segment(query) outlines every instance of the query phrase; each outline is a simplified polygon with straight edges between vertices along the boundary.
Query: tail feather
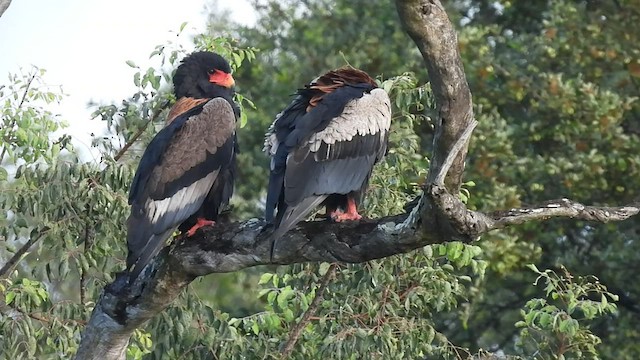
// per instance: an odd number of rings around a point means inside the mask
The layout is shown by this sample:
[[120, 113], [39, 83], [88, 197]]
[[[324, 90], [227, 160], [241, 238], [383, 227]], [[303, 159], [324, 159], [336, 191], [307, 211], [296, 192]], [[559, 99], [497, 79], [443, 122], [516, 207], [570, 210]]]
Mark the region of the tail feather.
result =
[[135, 258], [131, 257], [127, 259], [128, 267], [130, 267], [129, 276], [130, 282], [136, 279], [142, 271], [157, 254], [164, 245], [166, 240], [170, 237], [174, 230], [173, 228], [172, 228], [160, 234], [152, 234], [142, 249], [137, 249], [137, 251], [129, 251], [130, 255], [135, 253]]
[[282, 216], [278, 216], [277, 226], [274, 230], [271, 236], [273, 240], [271, 252], [271, 260], [273, 260], [273, 256], [276, 248], [276, 242], [288, 231], [307, 216], [311, 211], [319, 205], [326, 199], [327, 195], [323, 195], [319, 196], [313, 196], [305, 198], [298, 204], [291, 207], [287, 207]]

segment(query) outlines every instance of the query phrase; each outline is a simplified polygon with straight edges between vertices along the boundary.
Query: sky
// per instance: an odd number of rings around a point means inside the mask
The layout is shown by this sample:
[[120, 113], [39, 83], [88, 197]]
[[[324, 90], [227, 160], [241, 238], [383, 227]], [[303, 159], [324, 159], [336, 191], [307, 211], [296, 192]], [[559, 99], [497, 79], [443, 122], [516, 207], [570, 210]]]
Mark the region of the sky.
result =
[[[47, 70], [44, 79], [45, 83], [52, 85], [61, 85], [66, 96], [59, 107], [53, 108], [71, 127], [64, 132], [72, 134], [74, 146], [83, 153], [89, 153], [91, 131], [98, 133], [102, 127], [101, 120], [90, 120], [91, 109], [87, 108], [89, 101], [104, 103], [124, 99], [136, 90], [131, 79], [135, 71], [124, 62], [130, 59], [143, 68], [150, 65], [149, 55], [157, 45], [173, 39], [183, 22], [188, 22], [184, 31], [188, 36], [203, 32], [206, 27], [205, 0], [123, 0], [101, 1], [75, 0], [14, 0], [0, 19], [0, 85], [6, 83], [8, 73], [19, 73], [21, 66], [26, 72], [33, 64]], [[255, 21], [255, 16], [247, 0], [219, 1], [222, 7], [230, 10], [232, 19], [239, 23], [250, 24]], [[184, 46], [191, 47], [186, 40]]]

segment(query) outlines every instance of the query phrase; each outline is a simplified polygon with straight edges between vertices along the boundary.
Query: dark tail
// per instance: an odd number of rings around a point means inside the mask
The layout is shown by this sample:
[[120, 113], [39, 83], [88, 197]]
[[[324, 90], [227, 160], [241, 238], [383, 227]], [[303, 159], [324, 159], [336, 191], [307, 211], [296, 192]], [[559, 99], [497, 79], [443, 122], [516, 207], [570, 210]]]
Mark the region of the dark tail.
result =
[[276, 249], [276, 243], [282, 236], [299, 222], [309, 215], [309, 213], [319, 205], [326, 199], [327, 195], [323, 195], [319, 196], [312, 196], [304, 199], [298, 204], [292, 207], [288, 207], [282, 212], [279, 211], [276, 220], [276, 226], [269, 238], [273, 239], [271, 251], [271, 261], [272, 263]]
[[127, 257], [127, 269], [129, 269], [129, 284], [136, 280], [142, 271], [160, 251], [164, 245], [165, 241], [170, 237], [174, 230], [173, 228], [159, 234], [154, 234], [150, 236], [146, 244], [142, 248], [133, 250], [130, 243], [129, 246], [129, 254]]

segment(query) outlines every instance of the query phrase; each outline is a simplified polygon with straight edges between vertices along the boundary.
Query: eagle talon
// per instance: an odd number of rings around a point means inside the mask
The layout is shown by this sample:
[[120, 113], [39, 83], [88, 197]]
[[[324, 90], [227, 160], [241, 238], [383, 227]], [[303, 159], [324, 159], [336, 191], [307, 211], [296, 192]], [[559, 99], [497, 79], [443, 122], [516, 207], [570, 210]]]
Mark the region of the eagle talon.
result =
[[215, 225], [215, 221], [209, 220], [207, 220], [203, 218], [198, 218], [196, 224], [190, 228], [187, 232], [187, 237], [189, 237], [194, 236], [198, 229], [199, 229], [206, 226], [213, 226]]
[[362, 216], [357, 213], [350, 213], [346, 212], [348, 213], [336, 213], [331, 216], [332, 221], [337, 222], [352, 221], [361, 220]]

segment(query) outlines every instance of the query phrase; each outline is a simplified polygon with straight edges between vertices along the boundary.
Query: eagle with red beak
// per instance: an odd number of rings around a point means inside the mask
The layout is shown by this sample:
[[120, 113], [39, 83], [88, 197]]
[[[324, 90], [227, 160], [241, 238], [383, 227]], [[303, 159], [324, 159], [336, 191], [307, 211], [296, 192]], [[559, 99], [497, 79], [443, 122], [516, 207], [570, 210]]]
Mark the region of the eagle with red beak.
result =
[[357, 209], [364, 196], [373, 167], [386, 154], [391, 116], [390, 98], [366, 72], [350, 67], [346, 67], [328, 72], [297, 91], [295, 98], [276, 118], [266, 135], [265, 150], [271, 159], [265, 218], [274, 228], [272, 235], [274, 242], [300, 221], [305, 219], [318, 205], [324, 204], [328, 219], [337, 222], [362, 219]]
[[229, 63], [218, 54], [203, 51], [193, 53], [182, 60], [173, 77], [174, 89], [177, 101], [170, 111], [165, 127], [157, 133], [147, 147], [140, 161], [130, 189], [129, 198], [131, 213], [128, 219], [127, 243], [128, 247], [127, 268], [130, 272], [130, 281], [134, 280], [157, 253], [172, 234], [177, 229], [191, 236], [202, 226], [214, 225], [220, 212], [228, 203], [233, 193], [237, 150], [236, 121], [239, 116], [239, 107], [233, 102], [234, 82]]

